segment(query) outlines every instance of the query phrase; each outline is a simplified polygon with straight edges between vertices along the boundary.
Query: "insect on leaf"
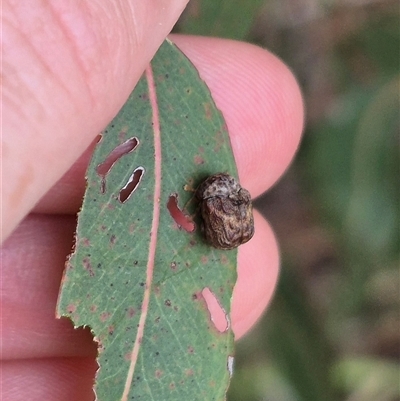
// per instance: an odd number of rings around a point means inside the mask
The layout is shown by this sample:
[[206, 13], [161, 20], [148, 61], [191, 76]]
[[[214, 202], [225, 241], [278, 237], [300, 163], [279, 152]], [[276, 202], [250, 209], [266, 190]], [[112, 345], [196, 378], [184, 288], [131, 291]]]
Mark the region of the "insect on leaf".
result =
[[98, 368], [94, 389], [98, 401], [156, 400], [171, 401], [224, 400], [229, 381], [233, 358], [233, 339], [229, 317], [232, 292], [236, 277], [236, 250], [215, 250], [204, 241], [199, 221], [194, 217], [198, 209], [192, 190], [212, 173], [225, 172], [237, 176], [227, 131], [221, 114], [216, 108], [206, 86], [191, 63], [171, 42], [165, 41], [122, 109], [102, 134], [87, 172], [87, 188], [78, 221], [75, 248], [67, 263], [59, 296], [57, 315], [71, 317], [75, 327], [90, 326], [98, 346]]

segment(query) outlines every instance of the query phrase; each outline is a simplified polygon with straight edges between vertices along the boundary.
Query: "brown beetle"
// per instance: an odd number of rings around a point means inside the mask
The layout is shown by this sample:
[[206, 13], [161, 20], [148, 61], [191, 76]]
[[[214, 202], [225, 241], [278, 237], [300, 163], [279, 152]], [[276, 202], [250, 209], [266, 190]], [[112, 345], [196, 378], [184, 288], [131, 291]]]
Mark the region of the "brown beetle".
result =
[[201, 213], [203, 220], [203, 227], [206, 239], [215, 248], [228, 250], [233, 249], [250, 240], [254, 234], [254, 223], [250, 193], [245, 189], [231, 176], [225, 173], [218, 173], [207, 178], [198, 188], [196, 192], [196, 196], [200, 203]]

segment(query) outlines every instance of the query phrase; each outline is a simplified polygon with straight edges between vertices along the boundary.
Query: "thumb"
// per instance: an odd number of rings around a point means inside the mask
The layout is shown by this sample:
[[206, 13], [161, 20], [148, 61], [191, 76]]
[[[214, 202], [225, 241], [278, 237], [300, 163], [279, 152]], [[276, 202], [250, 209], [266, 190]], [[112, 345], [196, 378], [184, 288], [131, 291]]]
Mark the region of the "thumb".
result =
[[133, 0], [115, 0], [53, 1], [25, 0], [17, 1], [5, 0], [2, 4], [3, 24], [1, 41], [3, 57], [2, 87], [2, 181], [1, 196], [3, 220], [1, 241], [6, 237], [42, 196], [68, 169], [118, 111], [126, 100], [147, 64], [172, 28], [188, 0], [150, 0], [138, 2]]

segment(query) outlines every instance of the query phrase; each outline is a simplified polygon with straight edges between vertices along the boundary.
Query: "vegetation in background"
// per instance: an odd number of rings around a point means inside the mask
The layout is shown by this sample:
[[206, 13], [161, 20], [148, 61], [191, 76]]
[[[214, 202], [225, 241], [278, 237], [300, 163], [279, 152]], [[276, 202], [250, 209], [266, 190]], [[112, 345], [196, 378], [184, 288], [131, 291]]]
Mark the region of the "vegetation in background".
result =
[[279, 239], [282, 251], [282, 271], [276, 295], [267, 313], [255, 329], [238, 343], [235, 373], [228, 396], [228, 401], [340, 401], [400, 401], [399, 386], [400, 327], [399, 312], [399, 213], [399, 104], [400, 72], [399, 6], [397, 1], [387, 0], [352, 1], [326, 0], [192, 0], [176, 29], [182, 32], [247, 40], [265, 47], [277, 54], [292, 68], [303, 90], [307, 112], [307, 122], [303, 142], [293, 166], [278, 184], [255, 203], [270, 221]]

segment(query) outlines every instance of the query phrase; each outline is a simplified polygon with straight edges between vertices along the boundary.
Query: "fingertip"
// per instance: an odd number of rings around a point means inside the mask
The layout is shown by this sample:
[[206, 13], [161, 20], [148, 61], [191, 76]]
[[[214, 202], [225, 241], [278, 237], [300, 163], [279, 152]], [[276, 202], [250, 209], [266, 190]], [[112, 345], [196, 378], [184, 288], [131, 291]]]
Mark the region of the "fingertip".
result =
[[302, 134], [304, 112], [301, 91], [291, 71], [281, 60], [271, 53], [257, 46], [246, 43], [222, 39], [186, 36], [173, 36], [173, 39], [194, 64], [209, 87], [218, 108], [222, 111], [230, 133], [232, 145], [242, 184], [250, 191], [253, 197], [258, 196], [274, 183], [287, 168], [297, 149]]
[[233, 293], [232, 312], [231, 316], [233, 329], [236, 340], [243, 336], [256, 322], [264, 312], [273, 295], [278, 278], [279, 270], [279, 248], [274, 234], [268, 222], [256, 210], [254, 214], [256, 231], [252, 240], [240, 247], [238, 257], [238, 279]]

